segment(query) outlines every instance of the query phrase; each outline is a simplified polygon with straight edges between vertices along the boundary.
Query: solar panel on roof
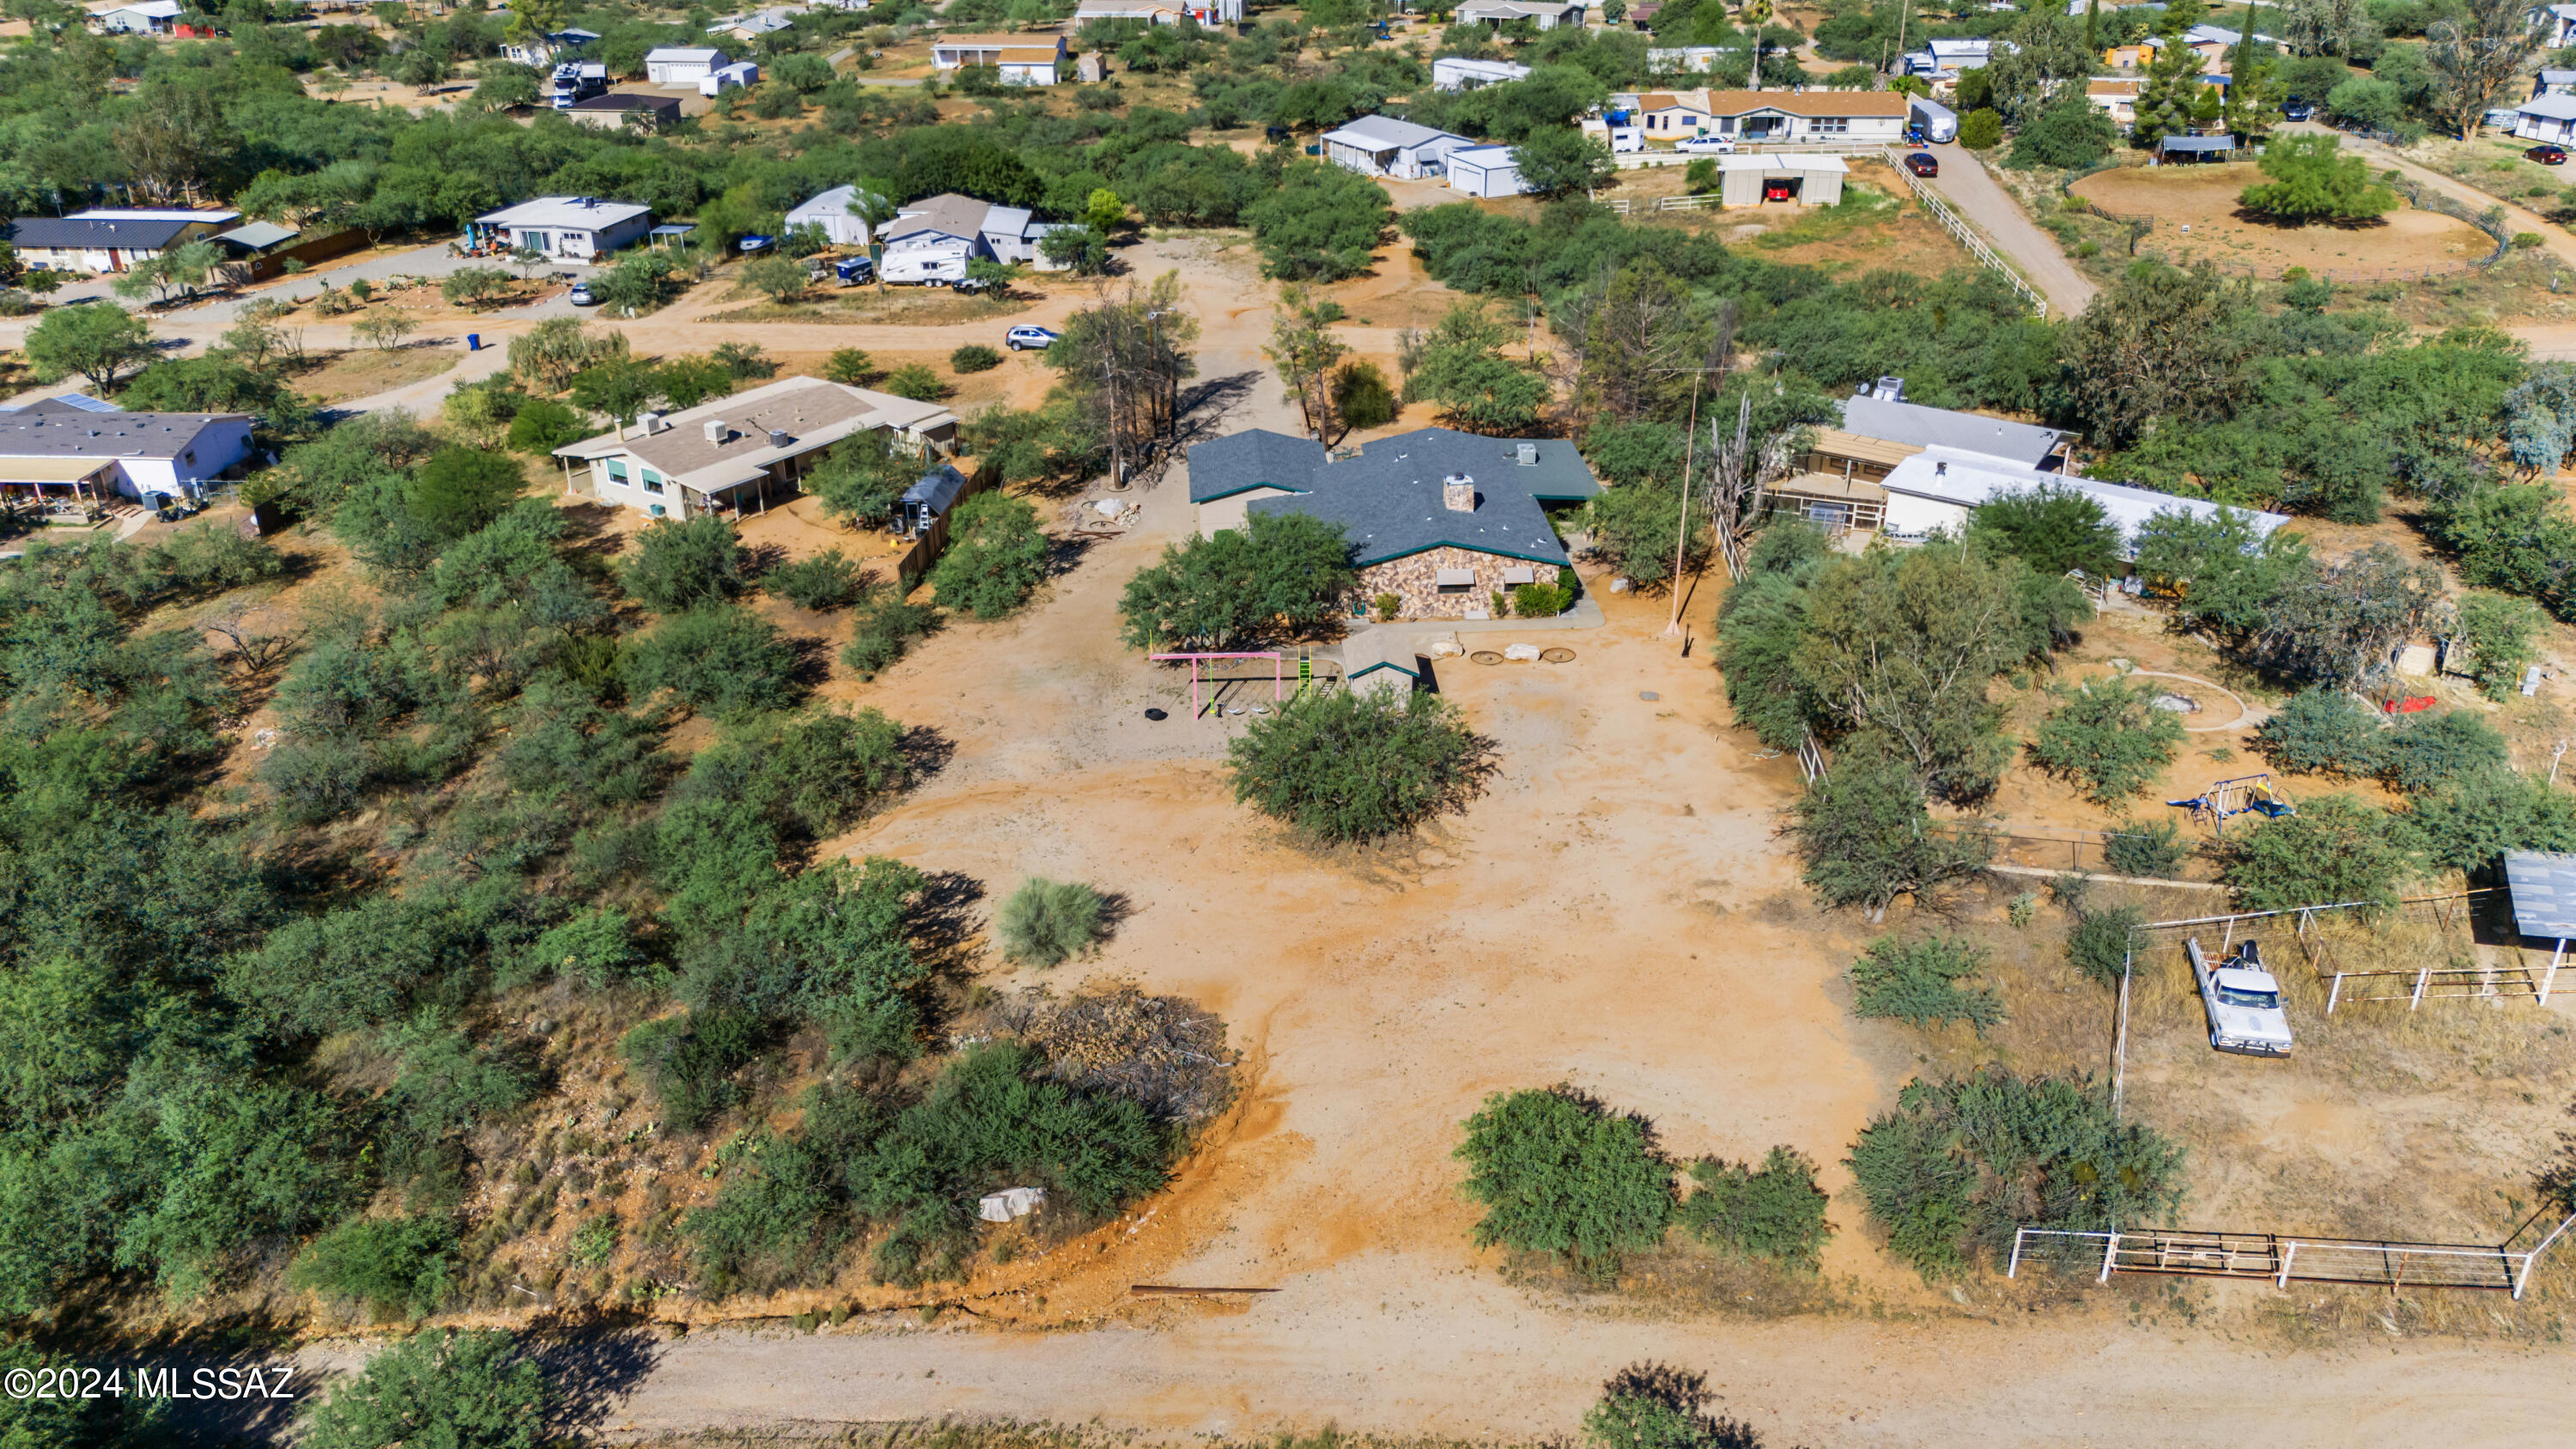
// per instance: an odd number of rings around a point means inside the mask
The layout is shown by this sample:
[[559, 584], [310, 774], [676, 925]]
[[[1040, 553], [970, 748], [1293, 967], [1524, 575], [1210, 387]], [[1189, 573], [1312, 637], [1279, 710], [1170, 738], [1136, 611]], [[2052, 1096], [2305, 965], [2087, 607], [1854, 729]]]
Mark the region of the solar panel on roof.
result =
[[2518, 931], [2527, 936], [2542, 938], [2576, 938], [2576, 855], [2518, 851], [2505, 853], [2506, 874]]

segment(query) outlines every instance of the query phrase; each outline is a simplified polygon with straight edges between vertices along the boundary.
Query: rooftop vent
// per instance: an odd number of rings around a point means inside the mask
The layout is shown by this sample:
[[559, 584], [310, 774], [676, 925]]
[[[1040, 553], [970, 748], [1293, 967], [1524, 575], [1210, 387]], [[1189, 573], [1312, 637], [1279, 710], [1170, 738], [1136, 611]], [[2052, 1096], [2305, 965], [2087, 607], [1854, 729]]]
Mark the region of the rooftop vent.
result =
[[1452, 474], [1444, 477], [1442, 481], [1444, 504], [1450, 511], [1473, 512], [1477, 505], [1476, 489], [1471, 474]]
[[1936, 476], [1945, 476], [1947, 467], [1946, 461], [1940, 461], [1936, 460], [1935, 467]]
[[790, 435], [786, 429], [771, 428], [768, 432], [769, 445], [773, 448], [783, 449], [789, 445]]
[[731, 431], [728, 424], [719, 419], [709, 419], [704, 424], [704, 433], [707, 443], [721, 445], [728, 441]]
[[1538, 460], [1538, 449], [1536, 443], [1524, 441], [1517, 445], [1517, 461], [1519, 466], [1535, 466]]

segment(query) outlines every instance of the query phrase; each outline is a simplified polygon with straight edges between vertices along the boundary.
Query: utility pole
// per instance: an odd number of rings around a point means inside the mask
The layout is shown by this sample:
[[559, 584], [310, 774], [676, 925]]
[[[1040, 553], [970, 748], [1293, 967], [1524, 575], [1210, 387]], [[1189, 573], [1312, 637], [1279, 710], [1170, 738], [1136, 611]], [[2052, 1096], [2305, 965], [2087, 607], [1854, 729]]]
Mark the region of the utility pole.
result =
[[1673, 610], [1664, 634], [1667, 638], [1682, 634], [1681, 619], [1684, 569], [1688, 531], [1689, 502], [1695, 479], [1696, 410], [1705, 376], [1711, 373], [1724, 375], [1729, 369], [1722, 364], [1715, 367], [1660, 370], [1672, 374], [1688, 372], [1694, 376], [1694, 386], [1686, 437], [1685, 466], [1681, 481], [1682, 492], [1680, 522], [1677, 528], [1676, 555], [1672, 578]]

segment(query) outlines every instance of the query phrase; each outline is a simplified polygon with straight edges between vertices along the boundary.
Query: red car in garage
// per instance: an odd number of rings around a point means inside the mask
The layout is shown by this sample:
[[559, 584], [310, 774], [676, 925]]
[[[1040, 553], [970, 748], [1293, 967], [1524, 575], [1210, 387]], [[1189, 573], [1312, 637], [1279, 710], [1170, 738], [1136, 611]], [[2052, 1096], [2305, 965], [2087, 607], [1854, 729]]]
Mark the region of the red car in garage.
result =
[[1796, 199], [1796, 183], [1786, 179], [1767, 179], [1763, 185], [1763, 202], [1786, 202]]

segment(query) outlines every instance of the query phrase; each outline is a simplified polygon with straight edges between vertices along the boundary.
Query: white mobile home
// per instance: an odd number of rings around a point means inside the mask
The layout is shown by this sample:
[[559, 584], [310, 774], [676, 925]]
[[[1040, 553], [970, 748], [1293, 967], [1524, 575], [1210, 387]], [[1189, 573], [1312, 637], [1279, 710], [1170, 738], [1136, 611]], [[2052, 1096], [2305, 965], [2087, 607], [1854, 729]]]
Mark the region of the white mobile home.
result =
[[553, 454], [564, 462], [567, 489], [659, 518], [685, 519], [709, 513], [735, 517], [795, 494], [797, 482], [842, 438], [882, 431], [902, 453], [951, 453], [959, 420], [945, 407], [809, 377], [790, 377], [665, 416], [651, 413], [637, 424], [557, 449]]
[[1531, 67], [1510, 62], [1482, 60], [1454, 56], [1437, 58], [1432, 63], [1431, 72], [1434, 89], [1443, 92], [1464, 92], [1488, 85], [1527, 79]]
[[653, 225], [650, 207], [586, 197], [542, 197], [475, 218], [469, 234], [478, 238], [488, 233], [499, 232], [513, 249], [531, 248], [557, 260], [597, 263], [614, 251], [643, 238]]
[[833, 245], [864, 247], [873, 239], [860, 194], [854, 185], [846, 185], [821, 192], [785, 213], [785, 224], [790, 230], [807, 225], [819, 226]]
[[1361, 117], [1320, 137], [1326, 159], [1360, 174], [1401, 179], [1416, 179], [1441, 175], [1448, 153], [1474, 144], [1467, 138], [1406, 121], [1382, 116]]

